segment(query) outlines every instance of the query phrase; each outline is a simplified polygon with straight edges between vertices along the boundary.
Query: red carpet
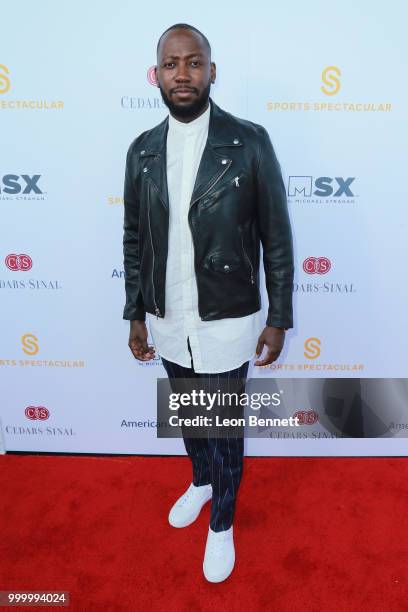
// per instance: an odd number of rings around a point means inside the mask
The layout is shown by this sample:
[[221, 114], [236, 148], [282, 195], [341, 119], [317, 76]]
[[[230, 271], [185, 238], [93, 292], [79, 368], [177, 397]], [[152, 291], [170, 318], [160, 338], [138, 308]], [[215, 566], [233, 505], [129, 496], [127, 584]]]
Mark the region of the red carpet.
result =
[[72, 596], [69, 611], [134, 611], [146, 608], [152, 611], [260, 610], [287, 611], [346, 611], [395, 612], [408, 610], [408, 462], [403, 458], [246, 458], [234, 527], [237, 562], [233, 573], [226, 582], [216, 585], [207, 583], [202, 574], [202, 563], [209, 518], [209, 504], [205, 507], [196, 523], [187, 528], [176, 530], [167, 524], [168, 509], [190, 482], [190, 467], [187, 458], [6, 455], [0, 459], [1, 530], [0, 535], [0, 589], [65, 590]]

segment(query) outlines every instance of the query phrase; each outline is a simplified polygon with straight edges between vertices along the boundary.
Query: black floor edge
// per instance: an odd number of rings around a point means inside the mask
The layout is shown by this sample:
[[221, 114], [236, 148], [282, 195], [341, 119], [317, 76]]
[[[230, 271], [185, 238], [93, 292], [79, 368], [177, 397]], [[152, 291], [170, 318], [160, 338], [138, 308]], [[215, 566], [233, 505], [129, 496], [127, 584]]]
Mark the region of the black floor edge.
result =
[[[143, 454], [137, 453], [133, 454], [125, 453], [121, 454], [115, 453], [81, 453], [59, 452], [49, 452], [45, 451], [41, 452], [35, 451], [6, 451], [3, 455], [34, 455], [57, 456], [74, 456], [97, 457], [163, 457], [161, 458], [173, 457], [186, 458], [188, 455], [154, 454]], [[319, 458], [326, 459], [349, 458], [356, 458], [360, 459], [373, 458], [391, 458], [398, 459], [407, 458], [408, 455], [337, 455], [333, 456], [323, 455], [268, 455], [250, 455], [245, 458], [258, 458], [262, 459], [275, 458], [283, 458], [288, 459], [297, 458], [314, 459]], [[1, 459], [2, 454], [0, 454]]]

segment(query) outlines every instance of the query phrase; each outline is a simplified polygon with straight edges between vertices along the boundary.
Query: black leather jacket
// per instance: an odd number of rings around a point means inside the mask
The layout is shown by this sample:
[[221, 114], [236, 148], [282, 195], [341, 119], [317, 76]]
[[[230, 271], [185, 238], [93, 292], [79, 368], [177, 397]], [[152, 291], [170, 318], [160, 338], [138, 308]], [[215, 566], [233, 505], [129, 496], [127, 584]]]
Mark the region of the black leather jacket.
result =
[[[292, 238], [285, 189], [278, 161], [268, 134], [263, 126], [234, 116], [220, 108], [210, 97], [210, 112], [208, 136], [199, 167], [188, 213], [188, 222], [192, 233], [199, 316], [204, 321], [249, 315], [261, 308], [259, 281], [260, 243], [262, 243], [266, 286], [269, 302], [266, 325], [289, 328], [293, 326], [292, 307], [293, 276], [294, 272]], [[166, 140], [169, 120], [167, 116], [159, 125], [142, 133], [131, 144], [127, 153], [124, 193], [124, 235], [123, 239], [126, 303], [122, 318], [130, 320], [145, 320], [147, 312], [163, 318], [166, 312], [165, 289], [169, 218], [169, 204], [166, 169]]]

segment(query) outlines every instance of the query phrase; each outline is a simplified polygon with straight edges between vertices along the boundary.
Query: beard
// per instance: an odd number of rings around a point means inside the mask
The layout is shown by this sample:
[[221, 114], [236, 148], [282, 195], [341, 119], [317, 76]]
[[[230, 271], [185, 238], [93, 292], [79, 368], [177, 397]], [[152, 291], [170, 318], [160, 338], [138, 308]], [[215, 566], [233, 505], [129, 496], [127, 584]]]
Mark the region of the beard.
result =
[[[173, 103], [173, 102], [165, 93], [159, 83], [158, 85], [163, 101], [168, 108], [170, 113], [177, 118], [182, 119], [193, 119], [199, 115], [203, 111], [207, 104], [209, 97], [211, 85], [211, 79], [205, 89], [203, 90], [201, 95], [188, 104], [178, 105]], [[196, 91], [193, 87], [193, 95]]]

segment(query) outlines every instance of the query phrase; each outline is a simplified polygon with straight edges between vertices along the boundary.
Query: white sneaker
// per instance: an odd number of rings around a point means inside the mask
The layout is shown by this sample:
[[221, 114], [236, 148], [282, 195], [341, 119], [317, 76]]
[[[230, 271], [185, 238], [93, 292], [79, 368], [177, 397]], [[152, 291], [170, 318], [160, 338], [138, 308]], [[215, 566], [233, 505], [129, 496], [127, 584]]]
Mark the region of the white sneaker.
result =
[[192, 482], [187, 490], [174, 504], [170, 511], [168, 519], [170, 524], [174, 527], [181, 528], [189, 525], [195, 521], [199, 514], [203, 506], [212, 496], [212, 488], [211, 484], [195, 486]]
[[233, 525], [227, 531], [215, 532], [209, 527], [203, 565], [203, 569], [205, 577], [208, 581], [216, 583], [224, 580], [229, 576], [233, 569], [235, 562], [235, 551], [233, 537]]

